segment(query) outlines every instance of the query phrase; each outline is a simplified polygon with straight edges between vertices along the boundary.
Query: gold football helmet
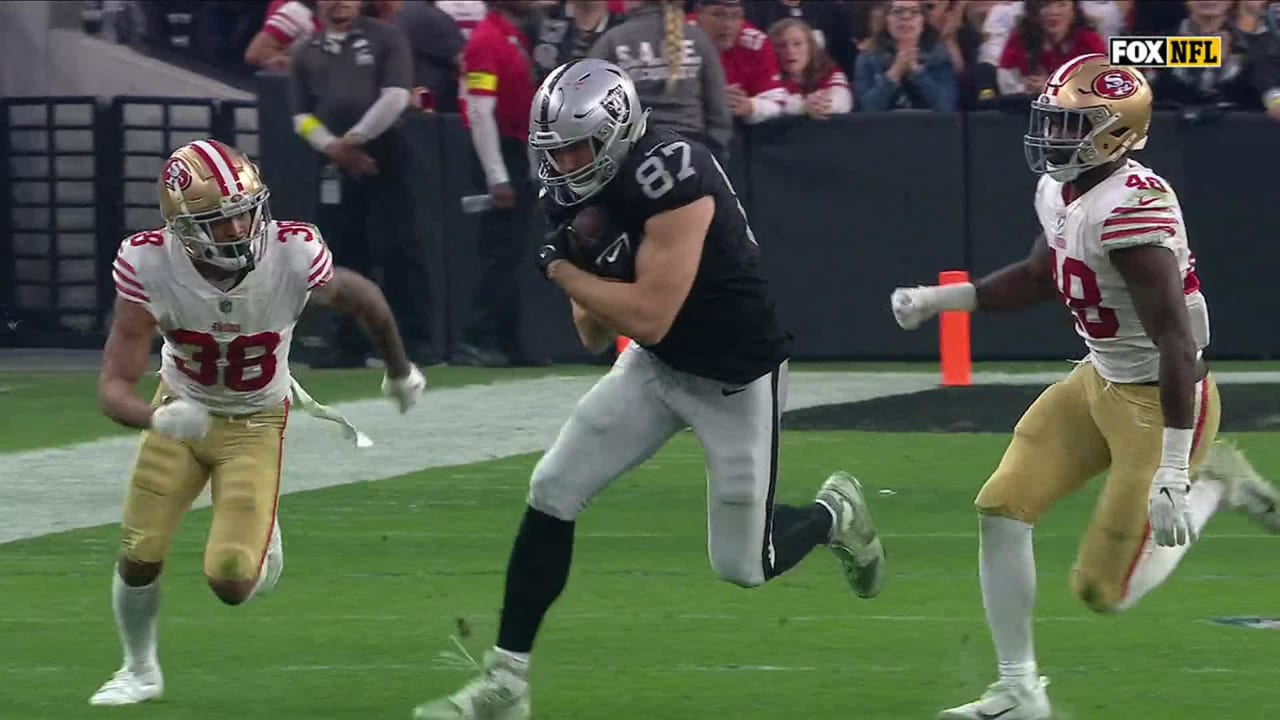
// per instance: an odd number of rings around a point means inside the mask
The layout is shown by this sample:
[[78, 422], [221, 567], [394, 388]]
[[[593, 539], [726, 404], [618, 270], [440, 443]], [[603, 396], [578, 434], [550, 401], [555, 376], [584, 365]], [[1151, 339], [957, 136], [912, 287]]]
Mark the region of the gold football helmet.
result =
[[[159, 205], [167, 227], [180, 242], [193, 260], [230, 272], [251, 270], [264, 253], [270, 217], [267, 201], [269, 193], [255, 166], [242, 152], [214, 140], [197, 140], [180, 147], [170, 155], [158, 180]], [[242, 222], [224, 223], [235, 218]]]
[[1027, 160], [1032, 172], [1048, 175], [1061, 182], [1069, 182], [1086, 170], [1113, 161], [1131, 150], [1138, 150], [1145, 146], [1152, 113], [1152, 92], [1146, 78], [1136, 69], [1109, 65], [1106, 54], [1085, 54], [1068, 61], [1050, 76], [1042, 93], [1032, 104], [1029, 132], [1023, 138]]

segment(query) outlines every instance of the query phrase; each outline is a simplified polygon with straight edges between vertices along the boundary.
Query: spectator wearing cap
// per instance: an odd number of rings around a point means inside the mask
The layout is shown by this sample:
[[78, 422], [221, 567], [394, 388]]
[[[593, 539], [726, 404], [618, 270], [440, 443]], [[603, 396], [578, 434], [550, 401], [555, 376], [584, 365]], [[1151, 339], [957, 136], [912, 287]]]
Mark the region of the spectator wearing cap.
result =
[[826, 119], [833, 114], [849, 113], [853, 108], [853, 99], [847, 76], [824, 49], [818, 46], [815, 34], [805, 21], [795, 18], [785, 18], [770, 26], [769, 35], [780, 65], [782, 78], [787, 95], [784, 113], [790, 115], [803, 115], [816, 119]]
[[1024, 4], [1024, 12], [1015, 31], [1011, 34], [1002, 53], [997, 74], [997, 83], [1002, 95], [1040, 94], [1049, 76], [1069, 60], [1083, 54], [1107, 52], [1106, 44], [1091, 27], [1081, 5], [1073, 0], [1028, 0]]
[[747, 0], [744, 4], [747, 21], [759, 28], [772, 29], [777, 22], [786, 19], [796, 19], [804, 21], [812, 30], [817, 49], [824, 51], [846, 75], [852, 72], [857, 50], [853, 43], [853, 7], [851, 3], [826, 0]]
[[530, 40], [521, 27], [529, 22], [536, 5], [530, 0], [490, 0], [488, 13], [472, 32], [464, 51], [464, 120], [495, 207], [482, 216], [479, 243], [479, 277], [474, 287], [471, 319], [451, 357], [453, 364], [495, 366], [544, 363], [523, 350], [519, 335], [519, 271], [532, 234], [536, 192], [531, 177], [527, 144], [530, 111], [535, 90]]
[[687, 24], [683, 0], [663, 0], [659, 2], [628, 0], [624, 22], [604, 34], [592, 49], [590, 55], [614, 63], [627, 72], [635, 84], [642, 106], [651, 109], [649, 123], [656, 127], [668, 128], [705, 145], [725, 164], [732, 132], [732, 118], [727, 103], [724, 71], [720, 63], [717, 49], [699, 26]]
[[419, 107], [445, 113], [459, 112], [458, 93], [458, 77], [461, 71], [465, 39], [456, 21], [429, 0], [406, 0], [393, 22], [404, 31], [413, 54], [415, 91]]
[[571, 60], [587, 57], [597, 40], [608, 30], [622, 23], [625, 16], [610, 11], [607, 0], [570, 0], [563, 5], [554, 8], [542, 18], [537, 31], [537, 38], [533, 53], [536, 73], [540, 82], [555, 68]]
[[892, 0], [886, 14], [886, 27], [874, 39], [872, 47], [859, 55], [856, 64], [855, 90], [859, 109], [863, 111], [883, 111], [899, 109], [921, 109], [937, 111], [953, 111], [957, 109], [957, 84], [947, 51], [938, 41], [937, 33], [926, 25], [922, 4], [917, 0]]
[[777, 65], [777, 59], [766, 34], [746, 20], [741, 0], [697, 0], [696, 21], [717, 48], [726, 79], [728, 104], [733, 117], [747, 124], [755, 124], [781, 115], [787, 100]]
[[[361, 15], [358, 0], [319, 0], [316, 7], [325, 26], [321, 33], [293, 46], [290, 68], [290, 88], [296, 132], [332, 163], [321, 183], [321, 203], [316, 221], [332, 247], [336, 262], [371, 277], [375, 266], [381, 266], [381, 283], [414, 362], [424, 366], [439, 362], [431, 341], [426, 244], [414, 235], [414, 204], [410, 183], [411, 146], [397, 123], [408, 102], [411, 79], [411, 55], [403, 31], [383, 21]], [[338, 323], [332, 355], [315, 364], [333, 367], [364, 367], [370, 348], [350, 320]]]
[[290, 50], [297, 41], [307, 38], [321, 29], [320, 19], [315, 16], [316, 0], [273, 0], [268, 7], [262, 27], [251, 41], [245, 52], [244, 60], [247, 64], [265, 70], [284, 73], [288, 71]]

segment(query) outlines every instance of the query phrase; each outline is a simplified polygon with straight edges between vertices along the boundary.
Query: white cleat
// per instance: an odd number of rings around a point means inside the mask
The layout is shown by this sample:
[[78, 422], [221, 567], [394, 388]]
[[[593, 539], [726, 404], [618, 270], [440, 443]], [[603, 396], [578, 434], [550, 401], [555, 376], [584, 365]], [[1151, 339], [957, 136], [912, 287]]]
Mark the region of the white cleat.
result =
[[278, 518], [273, 521], [272, 530], [265, 559], [257, 582], [254, 589], [252, 597], [268, 594], [276, 588], [284, 568], [284, 555], [281, 530]]
[[942, 711], [938, 720], [1049, 720], [1052, 716], [1052, 711], [1045, 688], [1049, 682], [1047, 678], [1041, 677], [1031, 686], [1002, 680], [992, 684], [978, 700]]
[[159, 698], [163, 695], [163, 678], [159, 668], [152, 668], [136, 671], [121, 667], [89, 700], [89, 704], [96, 706], [115, 706], [136, 704]]
[[531, 716], [531, 709], [529, 685], [523, 669], [516, 668], [512, 662], [490, 649], [484, 656], [483, 673], [453, 694], [419, 706], [413, 710], [413, 720], [528, 720]]
[[842, 563], [847, 582], [859, 598], [874, 598], [880, 593], [884, 582], [885, 553], [877, 533], [859, 483], [853, 476], [843, 472], [835, 472], [827, 479], [819, 491], [816, 501], [829, 509], [835, 517], [829, 546]]
[[282, 533], [278, 517], [274, 521], [267, 553], [267, 557], [263, 573], [264, 575], [263, 592], [268, 592], [274, 589], [279, 581], [284, 569], [284, 553], [282, 539]]
[[1280, 513], [1276, 510], [1280, 501], [1280, 491], [1261, 477], [1238, 449], [1228, 443], [1220, 441], [1214, 443], [1207, 451], [1204, 461], [1194, 470], [1193, 474], [1223, 483], [1226, 489], [1224, 504], [1225, 508], [1244, 513], [1251, 521], [1271, 533], [1280, 533]]

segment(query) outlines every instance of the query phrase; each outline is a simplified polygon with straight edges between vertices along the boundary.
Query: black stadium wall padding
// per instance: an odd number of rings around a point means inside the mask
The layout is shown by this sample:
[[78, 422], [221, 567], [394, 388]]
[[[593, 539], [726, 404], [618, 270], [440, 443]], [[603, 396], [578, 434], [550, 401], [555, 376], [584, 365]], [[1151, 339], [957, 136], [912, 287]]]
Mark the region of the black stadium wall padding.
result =
[[[1022, 157], [1026, 113], [905, 113], [843, 115], [824, 122], [788, 119], [737, 130], [725, 168], [746, 208], [782, 318], [795, 337], [796, 360], [931, 359], [937, 357], [938, 333], [935, 322], [909, 333], [897, 329], [887, 305], [894, 286], [936, 282], [939, 270], [964, 269], [978, 276], [1024, 256], [1039, 230], [1032, 206], [1036, 181]], [[1280, 180], [1271, 167], [1280, 145], [1274, 122], [1259, 114], [1231, 113], [1196, 122], [1173, 112], [1157, 112], [1149, 145], [1134, 157], [1167, 178], [1179, 194], [1213, 323], [1211, 358], [1267, 358], [1280, 356], [1280, 335], [1262, 329], [1256, 319], [1271, 303], [1274, 267], [1280, 266], [1280, 245], [1272, 237]], [[38, 300], [58, 296], [58, 276], [29, 273], [31, 262], [18, 266], [19, 249], [31, 245], [24, 218], [32, 214], [10, 183], [0, 206], [5, 212], [0, 227], [0, 301], [6, 317], [24, 321], [22, 333], [0, 333], [0, 345], [32, 346], [100, 343], [111, 300], [110, 265], [113, 249], [125, 232], [125, 198], [107, 190], [124, 186], [128, 154], [117, 105], [141, 100], [124, 98], [113, 104], [99, 104], [92, 125], [96, 202], [98, 312], [89, 330], [71, 308]], [[440, 351], [455, 344], [470, 317], [480, 219], [461, 211], [462, 196], [486, 192], [479, 166], [459, 116], [409, 113], [403, 122], [413, 150], [417, 234], [431, 257], [432, 329]], [[276, 218], [315, 221], [321, 157], [293, 133], [286, 76], [267, 73], [258, 75], [257, 152]], [[1059, 304], [1050, 304], [1024, 313], [972, 318], [973, 353], [976, 359], [1067, 359], [1084, 354], [1069, 313]], [[589, 359], [578, 343], [564, 295], [537, 274], [531, 255], [544, 229], [538, 224], [530, 230], [529, 257], [520, 270], [522, 338], [532, 353], [563, 362]], [[11, 149], [31, 139], [29, 101], [1, 99], [0, 144]], [[323, 338], [324, 314], [308, 313], [299, 329], [300, 349]], [[215, 106], [212, 135], [229, 143], [238, 138], [228, 109]], [[52, 111], [46, 114], [50, 139], [63, 131]], [[49, 262], [62, 262], [58, 243], [52, 243]], [[35, 154], [55, 156], [60, 144]], [[40, 99], [56, 108], [59, 98]]]

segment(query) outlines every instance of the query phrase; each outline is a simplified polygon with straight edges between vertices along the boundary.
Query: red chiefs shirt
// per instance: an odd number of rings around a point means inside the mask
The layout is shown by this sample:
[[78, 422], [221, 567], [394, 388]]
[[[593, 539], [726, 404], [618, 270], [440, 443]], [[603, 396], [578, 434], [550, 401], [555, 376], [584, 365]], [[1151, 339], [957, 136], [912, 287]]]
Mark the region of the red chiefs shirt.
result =
[[463, 94], [461, 111], [464, 126], [469, 128], [464, 96], [496, 96], [496, 119], [499, 131], [502, 136], [527, 142], [529, 115], [535, 89], [529, 52], [530, 46], [528, 38], [498, 12], [489, 12], [470, 36], [464, 51], [463, 72]]
[[1067, 36], [1062, 43], [1047, 46], [1039, 60], [1040, 67], [1031, 67], [1028, 53], [1020, 33], [1014, 30], [1004, 48], [999, 64], [1000, 68], [1019, 70], [1024, 76], [1035, 75], [1050, 75], [1067, 62], [1080, 55], [1090, 53], [1107, 53], [1106, 45], [1096, 32], [1087, 28], [1079, 28]]
[[[814, 90], [809, 92], [825, 91], [835, 88], [849, 89], [849, 81], [847, 75], [837, 67], [832, 67]], [[789, 95], [808, 95], [799, 83], [788, 78], [784, 80], [783, 85]]]
[[739, 85], [749, 97], [753, 97], [769, 91], [781, 88], [782, 84], [775, 53], [765, 33], [749, 23], [744, 22], [743, 27], [734, 46], [720, 54], [727, 85]]

